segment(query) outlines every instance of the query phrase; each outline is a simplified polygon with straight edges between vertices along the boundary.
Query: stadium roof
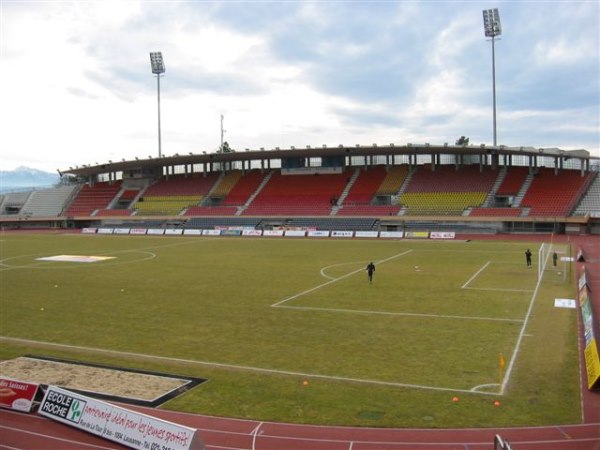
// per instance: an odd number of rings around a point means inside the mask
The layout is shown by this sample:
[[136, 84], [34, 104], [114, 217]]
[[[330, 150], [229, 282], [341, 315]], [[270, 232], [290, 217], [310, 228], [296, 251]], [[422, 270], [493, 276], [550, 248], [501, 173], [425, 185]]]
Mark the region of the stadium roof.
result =
[[407, 155], [436, 155], [440, 154], [455, 155], [513, 155], [534, 157], [538, 156], [558, 158], [565, 160], [574, 159], [587, 160], [594, 159], [587, 150], [563, 150], [556, 148], [517, 147], [476, 145], [453, 145], [412, 144], [396, 145], [391, 143], [386, 145], [365, 145], [326, 147], [328, 146], [299, 148], [292, 147], [285, 149], [276, 148], [271, 150], [251, 150], [196, 154], [164, 156], [155, 158], [151, 156], [147, 159], [123, 160], [119, 162], [111, 161], [101, 164], [78, 166], [58, 171], [62, 175], [69, 174], [81, 177], [88, 177], [103, 174], [130, 170], [189, 165], [245, 161], [276, 160], [288, 158], [308, 158], [346, 156]]

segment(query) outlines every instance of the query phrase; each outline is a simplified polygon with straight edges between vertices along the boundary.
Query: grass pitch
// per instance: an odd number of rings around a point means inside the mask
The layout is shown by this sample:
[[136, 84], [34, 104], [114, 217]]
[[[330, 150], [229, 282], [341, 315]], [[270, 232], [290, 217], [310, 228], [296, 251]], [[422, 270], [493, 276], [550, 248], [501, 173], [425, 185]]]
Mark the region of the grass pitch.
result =
[[[538, 284], [536, 267], [527, 269], [523, 252], [528, 245], [537, 257], [538, 244], [515, 242], [436, 242], [432, 241], [265, 238], [234, 238], [16, 234], [0, 234], [0, 312], [1, 358], [31, 353], [209, 378], [209, 382], [164, 405], [168, 408], [206, 414], [279, 421], [348, 425], [411, 427], [509, 426], [577, 423], [581, 420], [576, 310], [554, 308], [554, 298], [575, 298], [574, 283], [550, 266]], [[94, 262], [72, 262], [39, 260], [58, 255], [112, 257]], [[377, 265], [372, 285], [368, 282], [365, 267], [371, 260]], [[499, 368], [499, 354], [504, 355], [505, 367]]]

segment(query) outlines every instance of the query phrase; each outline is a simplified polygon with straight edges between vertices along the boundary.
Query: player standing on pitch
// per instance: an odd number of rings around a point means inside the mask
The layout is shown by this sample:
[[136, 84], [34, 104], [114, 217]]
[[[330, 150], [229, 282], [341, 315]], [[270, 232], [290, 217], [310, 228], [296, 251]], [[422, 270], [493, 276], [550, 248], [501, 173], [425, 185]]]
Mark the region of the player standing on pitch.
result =
[[527, 268], [528, 267], [530, 268], [532, 263], [531, 256], [532, 258], [532, 254], [529, 248], [528, 248], [525, 253], [526, 259]]
[[375, 271], [375, 266], [373, 262], [371, 262], [367, 265], [366, 270], [368, 274], [368, 279], [370, 284], [372, 283], [373, 275], [373, 274]]

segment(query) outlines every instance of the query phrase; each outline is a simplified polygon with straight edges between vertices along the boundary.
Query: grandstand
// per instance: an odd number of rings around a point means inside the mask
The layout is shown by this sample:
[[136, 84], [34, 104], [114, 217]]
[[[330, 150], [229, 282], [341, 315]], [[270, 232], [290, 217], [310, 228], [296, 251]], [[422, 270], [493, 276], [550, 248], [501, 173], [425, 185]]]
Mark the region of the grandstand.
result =
[[[67, 170], [61, 173], [77, 182], [46, 190], [5, 194], [0, 199], [0, 221], [4, 227], [25, 226], [81, 227], [132, 221], [142, 228], [158, 219], [164, 228], [175, 223], [184, 228], [235, 227], [239, 216], [252, 218], [245, 227], [267, 228], [277, 226], [348, 230], [362, 229], [391, 231], [416, 229], [493, 232], [513, 232], [600, 233], [600, 183], [598, 175], [599, 162], [585, 151], [475, 146], [408, 146], [339, 147], [335, 148], [254, 151], [178, 156], [104, 164]], [[364, 221], [358, 227], [354, 218]]]

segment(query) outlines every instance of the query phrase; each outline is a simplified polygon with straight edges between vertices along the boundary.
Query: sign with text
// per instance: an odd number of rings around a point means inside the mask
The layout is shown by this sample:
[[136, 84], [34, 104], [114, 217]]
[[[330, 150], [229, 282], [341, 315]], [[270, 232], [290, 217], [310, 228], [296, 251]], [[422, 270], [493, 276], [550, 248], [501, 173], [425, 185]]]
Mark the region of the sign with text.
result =
[[252, 229], [246, 229], [242, 230], [242, 235], [245, 236], [252, 236], [254, 237], [258, 236], [262, 236], [262, 230]]
[[284, 232], [283, 230], [264, 230], [263, 235], [263, 236], [274, 237], [279, 237], [283, 236]]
[[585, 343], [584, 352], [588, 386], [590, 390], [600, 385], [600, 358], [596, 338], [594, 334], [594, 320], [592, 308], [592, 302], [590, 298], [590, 293], [586, 279], [585, 270], [584, 268], [579, 279], [579, 289], [578, 298], [580, 306], [580, 311], [583, 327], [583, 335]]
[[354, 231], [338, 230], [334, 230], [331, 232], [331, 236], [333, 237], [340, 238], [352, 238], [354, 233], [352, 232]]
[[49, 418], [131, 448], [142, 450], [201, 450], [205, 449], [196, 429], [180, 425], [120, 407], [66, 390], [55, 386], [49, 386], [39, 408], [38, 413]]
[[455, 232], [431, 232], [430, 234], [430, 238], [433, 239], [455, 239]]
[[31, 383], [18, 381], [13, 379], [0, 377], [0, 407], [2, 407], [25, 412], [30, 412], [32, 408], [33, 402], [38, 389], [40, 385]]

